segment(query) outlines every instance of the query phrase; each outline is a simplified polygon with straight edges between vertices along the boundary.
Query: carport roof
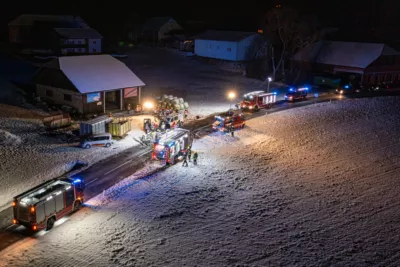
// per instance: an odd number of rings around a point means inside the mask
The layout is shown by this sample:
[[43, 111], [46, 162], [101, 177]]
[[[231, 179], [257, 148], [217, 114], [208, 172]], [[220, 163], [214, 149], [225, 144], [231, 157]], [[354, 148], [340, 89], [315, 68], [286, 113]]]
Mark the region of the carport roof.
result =
[[320, 41], [305, 48], [294, 56], [294, 60], [330, 65], [352, 67], [363, 69], [367, 67], [379, 57], [385, 55], [400, 55], [400, 52], [382, 43], [341, 42], [337, 41]]
[[109, 55], [89, 55], [85, 56], [71, 56], [61, 57], [44, 65], [44, 67], [51, 68], [57, 68], [61, 70], [72, 83], [80, 93], [87, 93], [103, 91], [108, 91], [130, 87], [145, 86], [145, 84], [122, 62]]

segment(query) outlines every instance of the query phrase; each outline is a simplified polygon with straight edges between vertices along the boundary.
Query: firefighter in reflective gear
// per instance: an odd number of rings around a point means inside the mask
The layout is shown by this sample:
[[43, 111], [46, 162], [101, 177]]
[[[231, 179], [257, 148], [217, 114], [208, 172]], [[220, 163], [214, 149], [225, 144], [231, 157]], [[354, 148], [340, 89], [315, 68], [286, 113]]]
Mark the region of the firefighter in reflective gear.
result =
[[187, 153], [185, 153], [183, 163], [182, 167], [183, 166], [184, 167], [188, 167], [187, 157]]
[[230, 126], [231, 136], [234, 137], [234, 131], [235, 129], [233, 124]]
[[197, 165], [198, 154], [199, 153], [195, 152], [194, 151], [193, 160], [194, 165]]
[[192, 153], [190, 147], [188, 147], [187, 156], [188, 154], [189, 163], [191, 160]]

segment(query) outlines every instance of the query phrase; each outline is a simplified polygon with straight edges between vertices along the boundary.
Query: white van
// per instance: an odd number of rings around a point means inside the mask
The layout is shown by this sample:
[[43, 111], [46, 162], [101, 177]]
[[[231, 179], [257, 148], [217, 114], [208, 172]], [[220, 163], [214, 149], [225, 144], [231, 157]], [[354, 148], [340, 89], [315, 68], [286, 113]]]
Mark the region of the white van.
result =
[[80, 147], [89, 149], [90, 148], [93, 146], [100, 146], [109, 147], [113, 144], [112, 135], [109, 133], [104, 133], [102, 134], [98, 134], [87, 138], [80, 142]]

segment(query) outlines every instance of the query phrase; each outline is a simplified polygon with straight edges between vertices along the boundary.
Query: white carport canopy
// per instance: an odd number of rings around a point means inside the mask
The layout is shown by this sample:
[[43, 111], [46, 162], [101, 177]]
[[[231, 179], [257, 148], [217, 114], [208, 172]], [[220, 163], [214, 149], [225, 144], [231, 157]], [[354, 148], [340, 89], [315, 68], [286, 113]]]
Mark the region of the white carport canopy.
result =
[[[84, 94], [98, 92], [103, 92], [103, 96], [105, 96], [105, 92], [108, 91], [121, 90], [121, 103], [122, 101], [122, 92], [123, 88], [139, 87], [146, 86], [124, 63], [109, 55], [88, 55], [86, 56], [71, 56], [61, 57], [58, 59], [60, 68], [80, 93]], [[105, 109], [105, 101], [103, 101], [104, 111]], [[140, 92], [138, 92], [138, 96], [140, 99]]]

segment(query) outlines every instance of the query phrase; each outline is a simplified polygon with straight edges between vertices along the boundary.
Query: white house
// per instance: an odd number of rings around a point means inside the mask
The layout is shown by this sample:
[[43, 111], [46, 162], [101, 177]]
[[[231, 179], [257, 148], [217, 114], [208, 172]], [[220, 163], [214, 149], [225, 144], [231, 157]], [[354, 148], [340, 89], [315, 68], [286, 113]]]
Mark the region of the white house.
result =
[[106, 113], [107, 110], [125, 110], [129, 104], [133, 108], [140, 103], [141, 88], [145, 85], [124, 63], [109, 55], [87, 55], [83, 56], [70, 56], [60, 57], [44, 65], [35, 76], [36, 90], [37, 95], [49, 102], [57, 104], [70, 106], [75, 108], [82, 113]]
[[102, 41], [103, 37], [95, 30], [91, 28], [55, 28], [56, 37], [55, 42], [54, 48], [58, 53], [65, 54], [94, 54], [102, 52]]
[[169, 17], [153, 17], [145, 22], [141, 30], [141, 38], [144, 39], [154, 41], [159, 41], [169, 37], [169, 33], [175, 31], [180, 31], [183, 29], [182, 28], [173, 18]]
[[260, 34], [253, 32], [224, 31], [215, 31], [209, 30], [195, 37], [195, 46], [194, 51], [197, 56], [219, 59], [223, 60], [236, 61], [244, 61], [253, 59], [253, 54], [251, 50], [254, 46], [256, 42], [263, 38]]

